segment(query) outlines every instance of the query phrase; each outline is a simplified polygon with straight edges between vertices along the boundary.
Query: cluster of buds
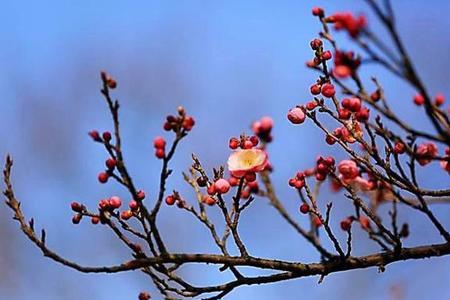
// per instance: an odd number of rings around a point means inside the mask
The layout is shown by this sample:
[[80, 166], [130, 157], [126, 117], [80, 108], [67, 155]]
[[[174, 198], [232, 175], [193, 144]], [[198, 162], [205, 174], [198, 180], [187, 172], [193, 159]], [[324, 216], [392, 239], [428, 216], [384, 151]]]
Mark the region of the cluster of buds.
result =
[[139, 210], [141, 201], [145, 198], [145, 192], [141, 190], [137, 192], [136, 197], [138, 199], [134, 200], [134, 199], [129, 202], [129, 209], [121, 212], [120, 216], [123, 220], [127, 220], [134, 216], [134, 214], [138, 212]]
[[77, 202], [72, 202], [71, 204], [71, 208], [75, 213], [75, 214], [72, 218], [72, 223], [75, 224], [79, 224], [81, 220], [83, 215], [81, 214], [86, 210], [85, 206]]
[[338, 115], [339, 119], [344, 120], [348, 120], [351, 118], [352, 114], [356, 120], [360, 122], [364, 122], [368, 121], [369, 117], [369, 110], [368, 108], [363, 106], [361, 101], [362, 100], [356, 97], [352, 97], [354, 98], [347, 98], [343, 99], [341, 103], [342, 107], [338, 109]]
[[[99, 173], [97, 178], [100, 183], [106, 183], [117, 165], [117, 161], [115, 158], [109, 157], [105, 162], [106, 170]], [[91, 138], [96, 142], [99, 142], [111, 147], [110, 144], [112, 137], [111, 133], [108, 131], [103, 132], [101, 136], [100, 137], [100, 133], [96, 130], [93, 130], [88, 133]]]
[[325, 19], [326, 22], [334, 24], [334, 29], [338, 30], [346, 30], [352, 38], [358, 37], [363, 29], [367, 26], [367, 21], [364, 16], [360, 16], [356, 17], [352, 13], [348, 12], [343, 12], [341, 13], [336, 13], [330, 16]]
[[232, 137], [229, 141], [229, 148], [233, 150], [235, 150], [239, 148], [244, 149], [251, 149], [255, 147], [259, 144], [259, 138], [256, 136], [249, 136], [241, 135], [240, 138]]
[[346, 126], [339, 127], [334, 130], [333, 129], [332, 135], [328, 135], [326, 136], [326, 140], [327, 144], [332, 145], [338, 141], [335, 139], [339, 139], [342, 141], [346, 143], [354, 143], [358, 140], [355, 138], [361, 138], [363, 135], [363, 131], [359, 122], [355, 120], [353, 122], [349, 122]]
[[186, 115], [185, 109], [182, 106], [178, 107], [178, 116], [170, 115], [166, 117], [166, 121], [163, 126], [164, 130], [168, 131], [172, 131], [176, 133], [178, 133], [182, 130], [186, 131], [190, 131], [193, 127], [195, 125], [195, 121], [193, 117]]
[[170, 206], [177, 204], [178, 207], [181, 208], [185, 207], [186, 204], [184, 199], [182, 199], [178, 192], [174, 191], [171, 195], [168, 195], [165, 199], [166, 204]]
[[316, 165], [315, 174], [316, 180], [320, 181], [324, 181], [329, 173], [334, 171], [333, 170], [335, 165], [335, 161], [333, 157], [330, 156], [326, 157], [319, 156], [316, 161]]
[[[299, 190], [303, 188], [305, 185], [305, 173], [301, 171], [300, 171], [298, 172], [297, 172], [295, 177], [291, 178], [290, 178], [288, 182], [289, 186], [293, 187]], [[308, 209], [309, 211], [309, 208]]]
[[93, 130], [88, 133], [88, 134], [94, 141], [103, 143], [108, 144], [109, 144], [112, 138], [112, 136], [110, 132], [108, 131], [103, 132], [101, 136], [100, 137], [100, 133], [96, 130]]
[[334, 66], [333, 73], [336, 77], [341, 78], [346, 78], [352, 76], [356, 71], [361, 64], [361, 60], [359, 56], [355, 56], [354, 52], [350, 51], [346, 52], [336, 50], [334, 57]]
[[106, 183], [113, 172], [117, 165], [117, 163], [116, 159], [112, 158], [108, 158], [105, 162], [106, 170], [99, 173], [98, 176], [98, 181], [101, 183]]
[[315, 67], [319, 65], [325, 61], [330, 60], [333, 56], [331, 51], [328, 50], [324, 51], [323, 46], [323, 42], [319, 39], [315, 38], [317, 39], [313, 39], [310, 43], [312, 50], [314, 50], [314, 58], [311, 60], [307, 62], [307, 66], [310, 67]]
[[317, 95], [321, 94], [325, 97], [328, 98], [332, 98], [336, 93], [335, 86], [328, 81], [321, 77], [317, 82], [310, 87], [310, 91], [312, 95]]
[[253, 122], [252, 127], [252, 129], [255, 135], [262, 141], [266, 143], [268, 143], [272, 141], [271, 130], [272, 132], [273, 124], [274, 124], [272, 118], [265, 116], [260, 119], [260, 120]]
[[165, 156], [165, 150], [166, 142], [164, 138], [159, 136], [153, 140], [153, 145], [155, 149], [155, 156], [159, 159], [163, 159]]
[[117, 82], [108, 74], [104, 71], [102, 71], [100, 75], [101, 75], [101, 79], [106, 86], [111, 89], [115, 89], [117, 86]]
[[339, 173], [342, 177], [341, 179], [346, 183], [351, 181], [355, 179], [360, 175], [360, 171], [358, 166], [355, 161], [351, 160], [343, 160], [338, 164], [337, 169]]
[[391, 186], [383, 181], [377, 180], [374, 175], [368, 172], [368, 179], [361, 177], [361, 171], [355, 161], [351, 160], [343, 160], [338, 164], [337, 169], [339, 173], [339, 177], [340, 181], [333, 182], [333, 189], [336, 191], [340, 189], [338, 188], [341, 184], [346, 185], [350, 185], [357, 191], [369, 192], [370, 191], [378, 190], [379, 194], [375, 195], [375, 198], [384, 198], [379, 200], [381, 201], [391, 197]]
[[122, 203], [121, 199], [117, 196], [113, 196], [107, 199], [103, 199], [99, 201], [99, 206], [98, 204], [99, 209], [101, 212], [114, 211], [115, 209], [119, 209], [121, 207]]

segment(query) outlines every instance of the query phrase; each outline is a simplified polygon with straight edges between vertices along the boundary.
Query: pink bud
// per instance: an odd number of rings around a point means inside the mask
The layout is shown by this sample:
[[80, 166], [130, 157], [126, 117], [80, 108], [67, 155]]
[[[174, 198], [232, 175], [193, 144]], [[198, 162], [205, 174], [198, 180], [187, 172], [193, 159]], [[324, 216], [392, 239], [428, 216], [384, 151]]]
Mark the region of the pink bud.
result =
[[136, 211], [138, 209], [139, 205], [137, 201], [133, 200], [132, 199], [129, 203], [129, 207], [132, 211]]
[[109, 206], [113, 209], [118, 209], [121, 205], [122, 203], [120, 198], [116, 196], [112, 196], [109, 200]]
[[293, 107], [295, 108], [290, 109], [287, 115], [288, 120], [292, 123], [295, 124], [300, 124], [304, 122], [306, 117], [305, 113], [304, 112], [301, 108], [297, 107]]
[[221, 194], [224, 194], [228, 192], [230, 188], [230, 185], [228, 181], [222, 178], [220, 179], [218, 179], [214, 184], [216, 191]]

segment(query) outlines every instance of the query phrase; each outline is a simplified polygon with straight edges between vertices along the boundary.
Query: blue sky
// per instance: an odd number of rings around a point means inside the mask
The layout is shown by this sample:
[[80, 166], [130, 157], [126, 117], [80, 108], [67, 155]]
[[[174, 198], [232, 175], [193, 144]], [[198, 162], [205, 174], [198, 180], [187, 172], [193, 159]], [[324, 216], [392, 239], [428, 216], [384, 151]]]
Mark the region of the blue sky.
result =
[[[99, 70], [108, 70], [120, 83], [115, 95], [121, 100], [124, 147], [127, 162], [135, 180], [154, 199], [160, 162], [154, 158], [151, 142], [154, 136], [163, 134], [161, 127], [165, 115], [182, 105], [197, 119], [197, 126], [180, 148], [173, 162], [174, 174], [168, 185], [192, 197], [179, 174], [188, 167], [190, 153], [196, 153], [209, 168], [224, 164], [228, 155], [227, 142], [229, 138], [248, 130], [248, 124], [266, 114], [275, 119], [274, 142], [270, 147], [270, 155], [275, 167], [274, 177], [280, 197], [301, 223], [306, 221], [296, 214], [298, 201], [285, 182], [296, 170], [310, 166], [318, 152], [344, 158], [343, 154], [325, 146], [321, 134], [310, 124], [295, 128], [286, 121], [285, 114], [291, 106], [309, 101], [308, 87], [315, 79], [315, 74], [304, 67], [304, 62], [312, 56], [308, 43], [319, 31], [319, 24], [310, 14], [310, 7], [319, 5], [330, 11], [368, 12], [362, 1], [132, 1], [8, 1], [4, 0], [0, 17], [0, 154], [10, 153], [15, 157], [14, 182], [25, 213], [36, 218], [38, 227], [46, 227], [48, 234], [48, 244], [66, 256], [86, 264], [114, 264], [127, 258], [127, 252], [104, 227], [92, 227], [87, 221], [75, 228], [71, 223], [70, 201], [79, 200], [93, 208], [100, 198], [116, 194], [125, 197], [126, 193], [113, 184], [99, 186], [95, 175], [101, 170], [106, 154], [85, 135], [91, 129], [108, 130], [111, 126], [107, 111], [99, 92]], [[137, 272], [117, 275], [84, 275], [49, 262], [23, 237], [4, 206], [0, 210], [0, 294], [12, 299], [133, 299], [141, 289], [155, 293], [150, 280]], [[228, 299], [293, 299], [342, 298], [389, 299], [391, 286], [401, 286], [407, 299], [449, 298], [450, 259], [441, 259], [394, 264], [382, 275], [375, 269], [333, 274], [318, 286], [316, 277], [257, 287], [243, 287], [230, 295]], [[417, 1], [394, 0], [401, 33], [431, 93], [449, 93], [448, 73], [450, 40], [448, 32], [450, 21], [443, 13], [450, 11], [450, 2], [441, 0]], [[317, 254], [280, 219], [263, 199], [256, 201], [241, 222], [242, 235], [254, 255], [309, 261], [317, 259]], [[175, 251], [215, 251], [202, 228], [188, 216], [174, 209], [164, 207], [160, 222], [170, 248]], [[364, 79], [374, 75], [380, 78], [394, 106], [408, 122], [427, 129], [431, 128], [418, 109], [410, 104], [413, 90], [376, 66], [361, 70]], [[411, 245], [418, 242], [437, 242], [427, 221], [406, 211], [399, 216], [410, 223], [416, 235], [406, 242]], [[194, 282], [218, 282], [217, 274], [201, 267], [182, 271]], [[439, 169], [432, 166], [427, 168], [421, 179], [426, 186], [448, 185], [448, 177], [429, 176]], [[361, 233], [356, 233], [357, 253], [366, 253], [374, 248]], [[348, 213], [348, 206], [336, 199], [336, 219]], [[441, 206], [436, 210], [445, 225], [449, 225], [449, 208]], [[371, 15], [367, 14], [373, 30], [386, 37]], [[342, 47], [350, 48], [346, 35], [338, 34]]]

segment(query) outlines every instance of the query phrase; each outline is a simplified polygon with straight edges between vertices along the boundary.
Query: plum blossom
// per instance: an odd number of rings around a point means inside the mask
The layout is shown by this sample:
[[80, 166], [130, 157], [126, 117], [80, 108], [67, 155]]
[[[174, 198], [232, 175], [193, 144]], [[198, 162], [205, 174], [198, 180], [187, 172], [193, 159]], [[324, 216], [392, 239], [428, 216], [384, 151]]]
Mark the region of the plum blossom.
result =
[[228, 168], [232, 176], [237, 177], [241, 177], [245, 175], [250, 172], [259, 172], [264, 170], [268, 163], [268, 158], [267, 154], [264, 150], [258, 149], [243, 149], [232, 152], [228, 159]]

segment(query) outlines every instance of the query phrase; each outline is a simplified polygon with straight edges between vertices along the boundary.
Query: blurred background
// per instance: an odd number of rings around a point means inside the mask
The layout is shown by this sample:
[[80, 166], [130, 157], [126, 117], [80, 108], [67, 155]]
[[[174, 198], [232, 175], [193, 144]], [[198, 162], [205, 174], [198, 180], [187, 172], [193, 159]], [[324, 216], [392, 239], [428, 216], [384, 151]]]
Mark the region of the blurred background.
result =
[[[321, 28], [310, 12], [312, 6], [322, 6], [329, 12], [349, 10], [367, 15], [372, 29], [385, 38], [385, 34], [362, 1], [195, 1], [3, 1], [0, 17], [0, 156], [11, 153], [15, 160], [13, 175], [16, 193], [27, 216], [35, 218], [37, 228], [46, 227], [48, 245], [66, 257], [86, 265], [106, 265], [119, 263], [129, 257], [129, 253], [105, 227], [92, 225], [85, 219], [78, 227], [71, 224], [70, 202], [76, 200], [94, 209], [99, 199], [116, 194], [127, 200], [127, 193], [115, 184], [99, 185], [96, 178], [107, 156], [99, 145], [91, 142], [87, 135], [88, 130], [111, 130], [111, 122], [100, 92], [99, 70], [107, 70], [119, 82], [114, 94], [122, 103], [121, 115], [126, 162], [137, 185], [147, 191], [147, 202], [155, 199], [161, 162], [154, 157], [152, 143], [154, 136], [167, 134], [162, 131], [163, 118], [182, 104], [198, 123], [189, 138], [183, 142], [172, 164], [175, 171], [169, 181], [169, 190], [176, 187], [188, 201], [193, 201], [193, 194], [182, 180], [181, 172], [189, 167], [191, 153], [196, 153], [208, 169], [225, 164], [229, 151], [227, 146], [229, 137], [248, 131], [251, 122], [267, 114], [275, 120], [274, 141], [268, 149], [275, 169], [273, 176], [279, 196], [295, 218], [306, 227], [309, 222], [297, 212], [299, 203], [295, 192], [287, 186], [287, 179], [298, 170], [312, 166], [317, 154], [332, 154], [341, 160], [345, 155], [326, 145], [320, 132], [309, 123], [295, 128], [284, 118], [289, 107], [309, 100], [308, 88], [317, 76], [303, 65], [312, 55], [308, 43]], [[160, 299], [149, 278], [138, 272], [109, 275], [82, 274], [47, 260], [22, 234], [4, 204], [0, 208], [0, 299], [32, 299], [136, 299], [140, 290], [147, 290]], [[316, 277], [254, 287], [240, 287], [226, 299], [450, 299], [450, 257], [390, 264], [383, 275], [376, 268], [331, 274], [318, 286]], [[393, 0], [401, 35], [432, 95], [440, 91], [449, 96], [448, 74], [450, 42], [450, 2], [443, 0]], [[308, 262], [318, 260], [318, 254], [279, 217], [264, 199], [257, 199], [241, 218], [240, 231], [252, 255]], [[205, 230], [190, 216], [174, 207], [164, 206], [159, 221], [165, 239], [171, 251], [202, 252], [217, 252]], [[388, 98], [404, 119], [418, 127], [431, 130], [420, 109], [410, 104], [415, 91], [378, 67], [368, 66], [361, 70], [363, 77], [377, 76], [385, 88]], [[407, 246], [441, 241], [424, 216], [402, 210], [399, 219], [410, 224], [413, 235], [404, 242]], [[230, 276], [206, 267], [183, 268], [182, 273], [193, 283], [217, 283]], [[323, 192], [320, 202], [334, 201], [333, 224], [339, 237], [345, 239], [338, 228], [339, 220], [350, 213], [351, 208], [343, 197]], [[449, 177], [433, 164], [423, 169], [420, 180], [427, 187], [448, 187]], [[355, 255], [378, 250], [355, 225]], [[435, 206], [435, 212], [446, 226], [450, 226], [450, 206]], [[336, 34], [343, 49], [352, 47], [345, 33]], [[217, 216], [215, 209], [210, 208], [211, 214]]]

